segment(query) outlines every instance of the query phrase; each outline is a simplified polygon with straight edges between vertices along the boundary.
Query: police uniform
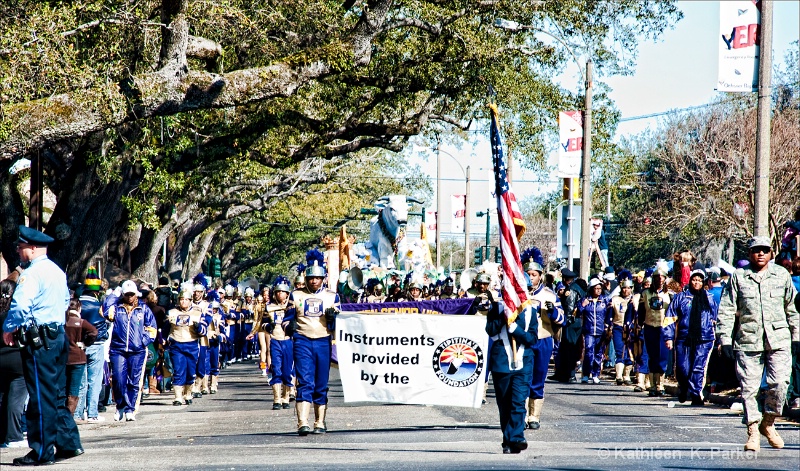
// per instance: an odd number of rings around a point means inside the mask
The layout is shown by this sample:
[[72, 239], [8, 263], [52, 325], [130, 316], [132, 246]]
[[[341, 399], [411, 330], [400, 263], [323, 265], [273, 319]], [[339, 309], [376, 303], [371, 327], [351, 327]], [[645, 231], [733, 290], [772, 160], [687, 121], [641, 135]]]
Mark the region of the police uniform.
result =
[[263, 330], [269, 336], [272, 377], [270, 381], [273, 391], [273, 409], [289, 409], [290, 395], [293, 386], [294, 368], [294, 352], [292, 339], [285, 332], [283, 326], [286, 316], [286, 312], [289, 304], [288, 301], [282, 304], [275, 302], [268, 304], [262, 323], [259, 328]]
[[205, 335], [207, 327], [200, 310], [196, 306], [192, 306], [187, 310], [183, 310], [179, 307], [169, 311], [168, 318], [171, 325], [171, 331], [169, 337], [169, 349], [173, 364], [173, 385], [175, 396], [174, 405], [191, 404], [193, 398], [190, 386], [195, 379], [197, 360], [199, 353], [198, 339]]
[[[68, 343], [64, 331], [65, 315], [69, 300], [69, 292], [65, 273], [44, 254], [30, 261], [20, 275], [3, 328], [7, 339], [11, 332], [25, 340], [26, 346], [21, 351], [25, 381], [29, 396], [26, 415], [27, 421], [27, 441], [31, 450], [26, 456], [12, 460], [15, 465], [51, 464], [57, 457], [65, 458], [83, 453], [79, 433], [72, 415], [66, 407], [66, 365], [68, 353]], [[20, 226], [17, 243], [29, 245], [39, 249], [53, 242], [52, 238], [34, 229]]]
[[[532, 292], [531, 298], [539, 303], [540, 308], [538, 318], [538, 339], [532, 347], [533, 355], [532, 375], [528, 403], [528, 416], [525, 422], [529, 428], [538, 429], [544, 398], [544, 384], [548, 373], [549, 363], [553, 350], [553, 338], [556, 328], [565, 324], [565, 318], [558, 296], [541, 282]], [[553, 303], [553, 309], [547, 309], [547, 303]]]
[[650, 374], [650, 396], [657, 396], [663, 395], [663, 387], [661, 380], [667, 368], [669, 353], [664, 341], [662, 331], [664, 324], [665, 314], [671, 300], [670, 295], [665, 292], [656, 292], [652, 288], [644, 290], [641, 294], [639, 309], [639, 315], [643, 317], [645, 347], [647, 351], [649, 376]]
[[[533, 347], [537, 341], [539, 324], [537, 320], [539, 305], [538, 301], [532, 301], [530, 306], [522, 310], [510, 327], [503, 313], [502, 303], [494, 303], [487, 317], [486, 331], [493, 340], [488, 362], [494, 385], [503, 439], [502, 443], [503, 453], [518, 453], [527, 448], [524, 432], [526, 420], [526, 409], [525, 404], [530, 392], [530, 387], [533, 368], [534, 354]], [[512, 349], [512, 337], [517, 346], [516, 359]]]
[[[308, 422], [311, 404], [313, 403], [315, 414], [314, 433], [326, 433], [325, 421], [331, 353], [331, 332], [334, 325], [329, 325], [326, 319], [325, 311], [329, 309], [339, 310], [340, 302], [338, 294], [323, 287], [313, 293], [308, 286], [301, 290], [296, 290], [291, 293], [284, 323], [289, 325], [294, 341], [294, 360], [297, 377], [297, 391], [296, 406], [298, 418], [298, 433], [302, 436], [311, 432]], [[324, 274], [324, 268], [315, 265], [307, 269], [306, 276], [317, 276], [312, 269], [316, 268]]]
[[157, 326], [154, 315], [145, 302], [137, 298], [141, 295], [133, 281], [127, 279], [118, 290], [119, 294], [134, 293], [137, 297], [134, 305], [125, 304], [122, 298], [118, 297], [116, 292], [108, 296], [104, 302], [104, 317], [114, 323], [110, 341], [109, 358], [112, 375], [112, 388], [116, 407], [115, 420], [122, 420], [123, 416], [128, 421], [135, 420], [135, 411], [144, 372], [148, 345], [154, 340], [157, 332]]
[[[633, 296], [632, 294], [627, 297], [615, 296], [611, 298], [612, 311], [612, 337], [616, 359], [615, 360], [615, 378], [618, 385], [625, 384], [631, 384], [630, 376], [633, 363], [626, 339], [631, 333], [635, 317], [635, 307], [633, 301]], [[624, 284], [628, 283], [624, 280]]]

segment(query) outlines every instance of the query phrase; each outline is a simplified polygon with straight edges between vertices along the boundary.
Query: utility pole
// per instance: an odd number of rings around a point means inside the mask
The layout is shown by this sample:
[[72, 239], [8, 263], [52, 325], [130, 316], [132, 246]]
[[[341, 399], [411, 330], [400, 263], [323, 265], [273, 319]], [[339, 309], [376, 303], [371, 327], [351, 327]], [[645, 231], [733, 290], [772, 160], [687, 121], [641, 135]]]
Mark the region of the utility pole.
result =
[[585, 109], [583, 119], [583, 147], [581, 177], [582, 183], [581, 227], [580, 262], [580, 271], [579, 276], [585, 280], [589, 278], [590, 261], [588, 257], [589, 252], [592, 206], [590, 181], [591, 173], [591, 147], [592, 125], [592, 72], [593, 64], [591, 59], [588, 59], [586, 64], [585, 87]]
[[763, 0], [761, 4], [761, 24], [759, 33], [760, 43], [760, 52], [758, 78], [756, 152], [755, 165], [754, 212], [754, 236], [770, 237], [769, 224], [769, 189], [770, 167], [770, 136], [771, 90], [772, 38], [773, 3], [769, 0]]
[[440, 150], [441, 142], [437, 141], [437, 199], [437, 207], [435, 215], [436, 227], [435, 237], [436, 249], [436, 264], [437, 270], [440, 265], [441, 248], [440, 239], [441, 234], [439, 216], [441, 213], [442, 204], [441, 187], [441, 155]]
[[470, 179], [470, 166], [467, 166], [465, 173], [466, 182], [465, 199], [465, 242], [464, 269], [469, 268], [470, 264], [469, 258], [470, 250]]

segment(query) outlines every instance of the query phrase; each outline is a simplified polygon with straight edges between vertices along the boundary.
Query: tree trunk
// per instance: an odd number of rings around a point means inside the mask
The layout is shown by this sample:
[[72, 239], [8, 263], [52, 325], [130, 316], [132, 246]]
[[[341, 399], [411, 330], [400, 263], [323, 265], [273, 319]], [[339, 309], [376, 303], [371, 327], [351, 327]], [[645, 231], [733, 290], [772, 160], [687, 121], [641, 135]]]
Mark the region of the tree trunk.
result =
[[18, 225], [25, 225], [25, 212], [23, 202], [21, 196], [17, 191], [16, 184], [18, 177], [9, 173], [12, 161], [0, 161], [0, 211], [3, 215], [0, 225], [0, 247], [3, 256], [10, 270], [17, 266], [19, 261], [18, 256], [16, 252], [15, 241], [18, 234]]

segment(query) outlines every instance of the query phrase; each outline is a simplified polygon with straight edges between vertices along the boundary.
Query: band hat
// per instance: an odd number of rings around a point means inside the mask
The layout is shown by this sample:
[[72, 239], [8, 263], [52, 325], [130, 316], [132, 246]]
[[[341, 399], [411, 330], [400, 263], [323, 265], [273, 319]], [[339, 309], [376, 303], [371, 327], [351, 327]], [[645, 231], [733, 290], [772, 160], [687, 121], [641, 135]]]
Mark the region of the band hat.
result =
[[187, 299], [191, 300], [193, 297], [192, 291], [188, 290], [184, 290], [180, 292], [179, 299]]
[[767, 248], [771, 250], [771, 241], [769, 237], [757, 236], [749, 240], [748, 245], [748, 249], [756, 248], [761, 247]]
[[136, 283], [132, 280], [127, 280], [122, 283], [121, 288], [123, 294], [134, 294], [137, 296], [141, 296], [141, 292], [137, 288]]
[[20, 225], [19, 228], [19, 235], [16, 243], [20, 243], [40, 247], [45, 247], [54, 242], [55, 239], [35, 229]]
[[629, 279], [625, 279], [619, 284], [620, 288], [633, 288], [634, 286], [633, 281]]

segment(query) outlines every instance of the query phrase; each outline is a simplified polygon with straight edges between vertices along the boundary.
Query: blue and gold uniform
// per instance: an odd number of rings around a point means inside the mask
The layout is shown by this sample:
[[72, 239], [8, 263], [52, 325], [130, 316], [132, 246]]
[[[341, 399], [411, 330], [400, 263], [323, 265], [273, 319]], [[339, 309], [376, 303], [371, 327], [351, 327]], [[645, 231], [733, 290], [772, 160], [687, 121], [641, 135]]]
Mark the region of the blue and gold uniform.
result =
[[5, 344], [12, 345], [14, 335], [24, 340], [25, 346], [21, 351], [25, 381], [29, 396], [26, 416], [27, 420], [28, 444], [32, 451], [23, 457], [13, 459], [14, 465], [28, 465], [51, 464], [58, 457], [76, 456], [83, 453], [79, 433], [72, 415], [66, 407], [66, 367], [68, 347], [64, 326], [69, 297], [65, 273], [46, 256], [46, 246], [54, 240], [50, 237], [33, 229], [21, 226], [17, 250], [25, 267], [19, 278], [3, 328]]
[[[294, 352], [292, 339], [287, 336], [283, 326], [289, 304], [288, 299], [283, 303], [270, 303], [267, 307], [261, 324], [258, 328], [265, 331], [269, 336], [272, 377], [270, 384], [272, 386], [274, 399], [273, 409], [289, 409], [289, 395], [293, 386], [294, 368]], [[276, 288], [276, 295], [281, 288], [279, 284]], [[288, 284], [285, 288], [288, 295]]]
[[284, 323], [293, 337], [294, 343], [294, 360], [297, 377], [297, 395], [296, 404], [298, 419], [298, 433], [302, 436], [312, 432], [307, 422], [312, 402], [315, 413], [314, 433], [326, 433], [325, 421], [331, 353], [331, 333], [333, 327], [332, 317], [339, 311], [340, 301], [338, 294], [322, 287], [312, 291], [312, 278], [318, 278], [321, 283], [325, 270], [320, 265], [309, 266], [306, 272], [306, 287], [291, 293]]
[[553, 338], [556, 328], [565, 325], [565, 318], [559, 298], [555, 293], [540, 282], [533, 290], [531, 298], [539, 303], [540, 308], [538, 319], [538, 339], [532, 347], [534, 354], [532, 374], [528, 405], [528, 416], [526, 422], [529, 428], [538, 429], [544, 400], [544, 384], [547, 376], [550, 360], [553, 350]]
[[669, 356], [669, 351], [666, 347], [663, 337], [662, 328], [664, 326], [665, 314], [671, 301], [669, 293], [661, 291], [661, 285], [667, 274], [659, 271], [654, 274], [652, 287], [641, 292], [638, 314], [644, 326], [644, 338], [647, 354], [651, 388], [649, 396], [660, 396], [664, 394], [664, 390], [661, 380], [667, 369]]
[[616, 355], [615, 362], [615, 378], [617, 385], [627, 384], [631, 384], [630, 374], [632, 369], [633, 361], [628, 345], [627, 339], [631, 334], [635, 320], [635, 311], [634, 298], [631, 292], [633, 285], [630, 280], [623, 280], [620, 286], [622, 295], [611, 297], [612, 311], [612, 339]]
[[175, 394], [174, 405], [192, 404], [192, 395], [191, 386], [194, 382], [199, 348], [198, 340], [206, 334], [207, 327], [206, 322], [200, 310], [188, 302], [191, 297], [191, 293], [185, 292], [180, 295], [179, 302], [179, 307], [169, 311], [168, 318], [171, 325], [171, 332], [169, 336], [169, 349], [173, 364], [173, 386]]

